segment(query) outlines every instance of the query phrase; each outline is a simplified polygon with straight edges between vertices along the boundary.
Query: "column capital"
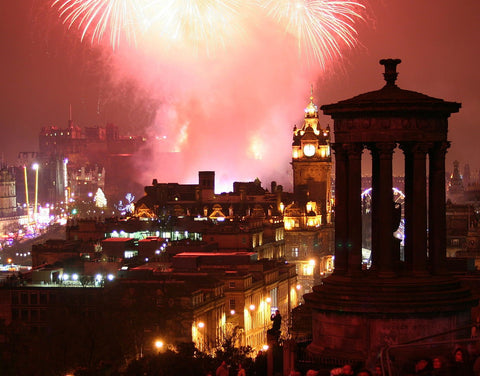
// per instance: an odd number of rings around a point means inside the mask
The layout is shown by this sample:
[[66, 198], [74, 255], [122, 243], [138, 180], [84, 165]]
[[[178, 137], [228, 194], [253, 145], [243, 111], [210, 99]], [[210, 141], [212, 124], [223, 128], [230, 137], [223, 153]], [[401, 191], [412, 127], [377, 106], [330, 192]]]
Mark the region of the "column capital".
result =
[[343, 149], [347, 152], [349, 159], [356, 158], [360, 158], [364, 148], [364, 145], [361, 143], [347, 143], [343, 144]]
[[415, 156], [419, 156], [421, 157], [426, 155], [433, 146], [434, 144], [431, 142], [405, 142], [399, 144], [400, 149], [404, 151], [405, 154], [409, 153]]
[[377, 155], [381, 158], [390, 158], [393, 154], [395, 147], [396, 149], [397, 143], [395, 142], [391, 142], [385, 141], [387, 142], [381, 142], [371, 143], [367, 144], [367, 148], [370, 150], [372, 155]]
[[449, 141], [441, 141], [433, 143], [433, 144], [430, 151], [433, 152], [437, 152], [442, 154], [446, 154], [447, 150], [450, 148], [451, 144], [451, 142]]
[[341, 143], [331, 143], [330, 145], [336, 155], [338, 155], [346, 153], [346, 151], [344, 147], [345, 144]]

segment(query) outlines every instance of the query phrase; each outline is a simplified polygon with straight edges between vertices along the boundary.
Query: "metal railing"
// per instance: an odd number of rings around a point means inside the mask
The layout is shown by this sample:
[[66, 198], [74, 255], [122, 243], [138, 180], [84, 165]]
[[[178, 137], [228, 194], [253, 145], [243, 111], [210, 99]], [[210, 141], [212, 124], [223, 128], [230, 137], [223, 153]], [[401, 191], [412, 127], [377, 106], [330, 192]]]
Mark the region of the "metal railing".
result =
[[385, 376], [401, 376], [410, 372], [414, 369], [415, 361], [422, 359], [433, 359], [439, 357], [446, 362], [453, 360], [454, 351], [460, 347], [468, 354], [467, 348], [471, 345], [479, 351], [480, 338], [476, 336], [472, 336], [472, 329], [475, 328], [477, 333], [479, 328], [477, 322], [472, 324], [429, 336], [420, 338], [410, 341], [404, 343], [387, 346], [381, 349], [380, 355], [380, 365]]

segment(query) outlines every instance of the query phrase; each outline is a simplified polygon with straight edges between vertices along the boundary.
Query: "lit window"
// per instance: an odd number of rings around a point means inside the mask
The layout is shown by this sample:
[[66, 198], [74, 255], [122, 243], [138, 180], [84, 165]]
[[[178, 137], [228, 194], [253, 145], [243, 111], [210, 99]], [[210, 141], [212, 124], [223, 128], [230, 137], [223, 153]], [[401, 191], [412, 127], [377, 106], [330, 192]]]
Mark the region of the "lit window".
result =
[[314, 267], [315, 266], [309, 263], [310, 264], [303, 264], [302, 271], [303, 273], [301, 274], [309, 276], [313, 275]]
[[125, 251], [124, 253], [124, 257], [127, 258], [125, 259], [132, 258], [138, 255], [138, 251]]

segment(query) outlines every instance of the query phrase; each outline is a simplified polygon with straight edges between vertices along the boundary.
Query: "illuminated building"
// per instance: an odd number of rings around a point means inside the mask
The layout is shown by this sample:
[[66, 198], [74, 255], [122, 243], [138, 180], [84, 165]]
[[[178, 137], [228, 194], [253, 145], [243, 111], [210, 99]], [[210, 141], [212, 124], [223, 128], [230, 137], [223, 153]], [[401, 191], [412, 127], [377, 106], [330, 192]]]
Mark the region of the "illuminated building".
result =
[[[205, 273], [224, 282], [223, 291], [225, 306], [225, 318], [222, 322], [223, 326], [215, 328], [218, 333], [230, 333], [235, 328], [240, 330], [240, 341], [239, 345], [250, 346], [256, 351], [261, 350], [267, 341], [266, 332], [271, 326], [270, 315], [278, 308], [283, 316], [282, 333], [284, 337], [288, 337], [288, 326], [292, 309], [298, 305], [298, 297], [296, 288], [297, 280], [294, 266], [273, 260], [257, 260], [257, 254], [250, 252], [218, 253], [182, 253], [173, 257], [172, 271], [167, 273], [174, 275], [201, 275]], [[201, 317], [202, 322], [207, 326], [208, 317]], [[209, 324], [215, 324], [218, 320]]]
[[199, 184], [159, 183], [155, 178], [150, 186], [145, 186], [145, 196], [139, 199], [135, 204], [135, 216], [139, 218], [160, 218], [166, 216], [194, 216], [207, 217], [213, 219], [251, 217], [268, 218], [281, 215], [281, 202], [290, 200], [290, 195], [283, 191], [283, 187], [272, 182], [270, 191], [261, 187], [261, 182], [257, 179], [252, 182], [233, 182], [233, 192], [226, 192], [219, 194], [215, 194], [215, 171], [199, 171]]
[[[104, 318], [117, 316], [115, 326], [122, 325], [122, 333], [127, 339], [131, 335], [136, 336], [135, 341], [142, 344], [144, 353], [153, 350], [149, 346], [155, 338], [161, 338], [166, 345], [172, 346], [193, 341], [199, 350], [210, 352], [220, 345], [225, 337], [231, 335], [235, 329], [239, 335], [237, 344], [250, 346], [257, 352], [266, 344], [266, 331], [271, 327], [270, 314], [278, 308], [283, 316], [282, 334], [287, 337], [291, 311], [298, 303], [295, 268], [283, 262], [264, 260], [258, 262], [255, 252], [216, 253], [182, 253], [173, 257], [170, 268], [165, 269], [154, 263], [131, 268], [123, 267], [107, 281], [107, 271], [99, 272], [97, 268], [104, 268], [106, 264], [95, 262], [90, 263], [83, 273], [74, 271], [72, 261], [62, 268], [39, 268], [26, 275], [22, 283], [18, 282], [0, 287], [0, 298], [8, 302], [0, 313], [7, 323], [24, 321], [26, 326], [41, 331], [50, 330], [57, 305], [65, 301], [88, 302], [79, 312], [88, 311], [91, 319], [103, 311]], [[69, 259], [75, 258], [75, 252], [80, 252], [78, 248], [64, 255]], [[95, 265], [97, 273], [88, 278], [85, 273], [92, 272]], [[82, 298], [73, 292], [84, 291]]]
[[105, 168], [98, 165], [93, 165], [87, 164], [76, 170], [71, 169], [69, 174], [70, 178], [71, 198], [78, 199], [87, 199], [96, 193], [99, 188], [103, 191], [105, 190]]
[[[206, 275], [178, 276], [153, 274], [152, 270], [133, 269], [117, 278], [105, 280], [102, 275], [98, 280], [80, 280], [79, 276], [67, 274], [60, 269], [45, 271], [55, 274], [54, 278], [42, 278], [32, 282], [26, 280], [0, 285], [0, 319], [7, 325], [19, 325], [27, 336], [29, 345], [39, 342], [37, 336], [48, 338], [49, 346], [58, 346], [66, 348], [64, 356], [87, 352], [93, 342], [86, 340], [90, 334], [98, 341], [111, 348], [120, 344], [124, 356], [135, 358], [155, 353], [155, 341], [160, 339], [168, 349], [180, 344], [195, 342], [200, 350], [211, 351], [222, 340], [225, 318], [223, 282]], [[96, 349], [92, 356], [103, 361], [107, 359], [100, 349]], [[198, 332], [192, 330], [193, 325], [198, 328]]]
[[322, 128], [318, 118], [318, 108], [313, 102], [313, 94], [309, 103], [305, 109], [303, 125], [299, 129], [295, 126], [293, 130], [292, 155], [293, 183], [294, 191], [293, 202], [282, 202], [285, 231], [285, 253], [286, 259], [295, 264], [301, 288], [301, 295], [312, 291], [313, 286], [319, 282], [319, 278], [330, 273], [333, 268], [333, 214], [332, 179], [331, 175], [332, 163], [330, 143], [330, 131], [329, 126]]
[[109, 286], [109, 293], [117, 297], [116, 303], [133, 318], [142, 322], [143, 329], [138, 334], [147, 333], [144, 338], [138, 339], [151, 346], [154, 338], [161, 338], [165, 345], [170, 346], [193, 342], [200, 351], [212, 352], [223, 340], [225, 324], [224, 285], [218, 278], [202, 273], [187, 274], [183, 273], [162, 273], [149, 266], [136, 268], [119, 272], [119, 278]]
[[[75, 125], [70, 114], [70, 119], [66, 128], [59, 128], [55, 126], [43, 127], [39, 135], [39, 155], [45, 167], [48, 178], [41, 183], [51, 191], [50, 202], [56, 202], [65, 201], [65, 190], [68, 186], [68, 199], [86, 199], [91, 192], [95, 193], [99, 187], [106, 193], [108, 199], [116, 200], [123, 197], [126, 192], [139, 189], [129, 177], [134, 173], [134, 168], [131, 163], [132, 157], [144, 143], [145, 139], [137, 136], [120, 136], [118, 129], [114, 124], [108, 124], [104, 127], [95, 126], [81, 128]], [[66, 166], [63, 162], [68, 160], [67, 174], [64, 170]]]
[[8, 169], [2, 168], [0, 171], [0, 218], [16, 216], [16, 190], [15, 179]]
[[7, 168], [2, 168], [0, 171], [0, 234], [5, 234], [18, 227], [21, 219], [20, 215], [23, 214], [23, 211], [17, 212], [16, 187], [15, 175]]
[[[255, 252], [258, 259], [281, 259], [284, 254], [284, 233], [283, 222], [278, 218], [263, 219], [254, 217], [242, 219], [238, 218], [221, 221], [214, 219], [194, 217], [175, 217], [171, 221], [153, 220], [141, 220], [134, 218], [128, 220], [110, 219], [97, 220], [75, 219], [69, 220], [66, 227], [66, 243], [84, 242], [86, 246], [96, 245], [98, 251], [87, 260], [99, 259], [118, 262], [132, 262], [141, 263], [150, 261], [167, 260], [181, 252], [222, 252], [226, 253], [243, 252]], [[48, 242], [36, 247], [33, 266], [41, 265], [36, 255], [42, 252], [47, 252], [49, 248]], [[62, 261], [61, 252], [56, 251], [59, 257], [58, 261]], [[55, 263], [51, 258], [47, 263]]]
[[465, 202], [465, 197], [464, 193], [465, 189], [462, 177], [459, 170], [459, 164], [458, 160], [453, 162], [454, 167], [448, 183], [447, 192], [447, 197], [451, 202], [460, 204]]

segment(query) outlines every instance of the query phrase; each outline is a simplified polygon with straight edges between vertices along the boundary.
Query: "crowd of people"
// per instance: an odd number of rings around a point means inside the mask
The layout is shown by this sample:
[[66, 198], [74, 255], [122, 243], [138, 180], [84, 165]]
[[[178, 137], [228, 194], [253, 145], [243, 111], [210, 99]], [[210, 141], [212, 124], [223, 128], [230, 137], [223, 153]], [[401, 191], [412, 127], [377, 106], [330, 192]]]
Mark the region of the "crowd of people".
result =
[[[342, 367], [333, 368], [330, 372], [330, 376], [382, 376], [384, 375], [380, 366], [376, 366], [374, 370], [372, 371], [366, 368], [360, 368], [356, 370], [354, 368], [351, 364], [346, 364]], [[320, 376], [320, 372], [316, 370], [310, 369], [312, 370], [308, 370], [305, 376]], [[300, 372], [296, 371], [292, 371], [290, 376], [303, 376]]]
[[473, 346], [466, 349], [458, 347], [454, 350], [452, 357], [435, 356], [431, 358], [425, 357], [417, 360], [414, 365], [414, 369], [403, 373], [409, 376], [415, 376], [419, 375], [424, 376], [480, 376], [480, 354]]
[[[428, 357], [418, 357], [409, 361], [400, 363], [398, 359], [390, 364], [389, 368], [393, 375], [404, 376], [480, 376], [480, 351], [474, 343], [470, 343], [465, 347], [456, 346], [450, 356], [441, 355]], [[350, 364], [346, 364], [341, 367], [334, 368], [329, 370], [321, 369], [322, 370], [311, 369], [305, 372], [294, 370], [290, 371], [289, 376], [324, 376], [329, 374], [331, 376], [384, 376], [389, 373], [379, 365], [372, 369], [355, 367]], [[231, 369], [224, 360], [216, 369], [215, 376], [247, 376], [252, 372], [252, 376], [262, 375], [266, 374], [266, 364], [262, 367], [256, 367], [255, 371], [250, 370], [250, 373], [239, 363]], [[277, 317], [277, 324], [274, 321], [273, 330], [278, 331], [280, 326], [279, 324], [281, 317], [278, 311], [272, 317], [272, 321]], [[262, 360], [266, 357], [259, 356]]]

